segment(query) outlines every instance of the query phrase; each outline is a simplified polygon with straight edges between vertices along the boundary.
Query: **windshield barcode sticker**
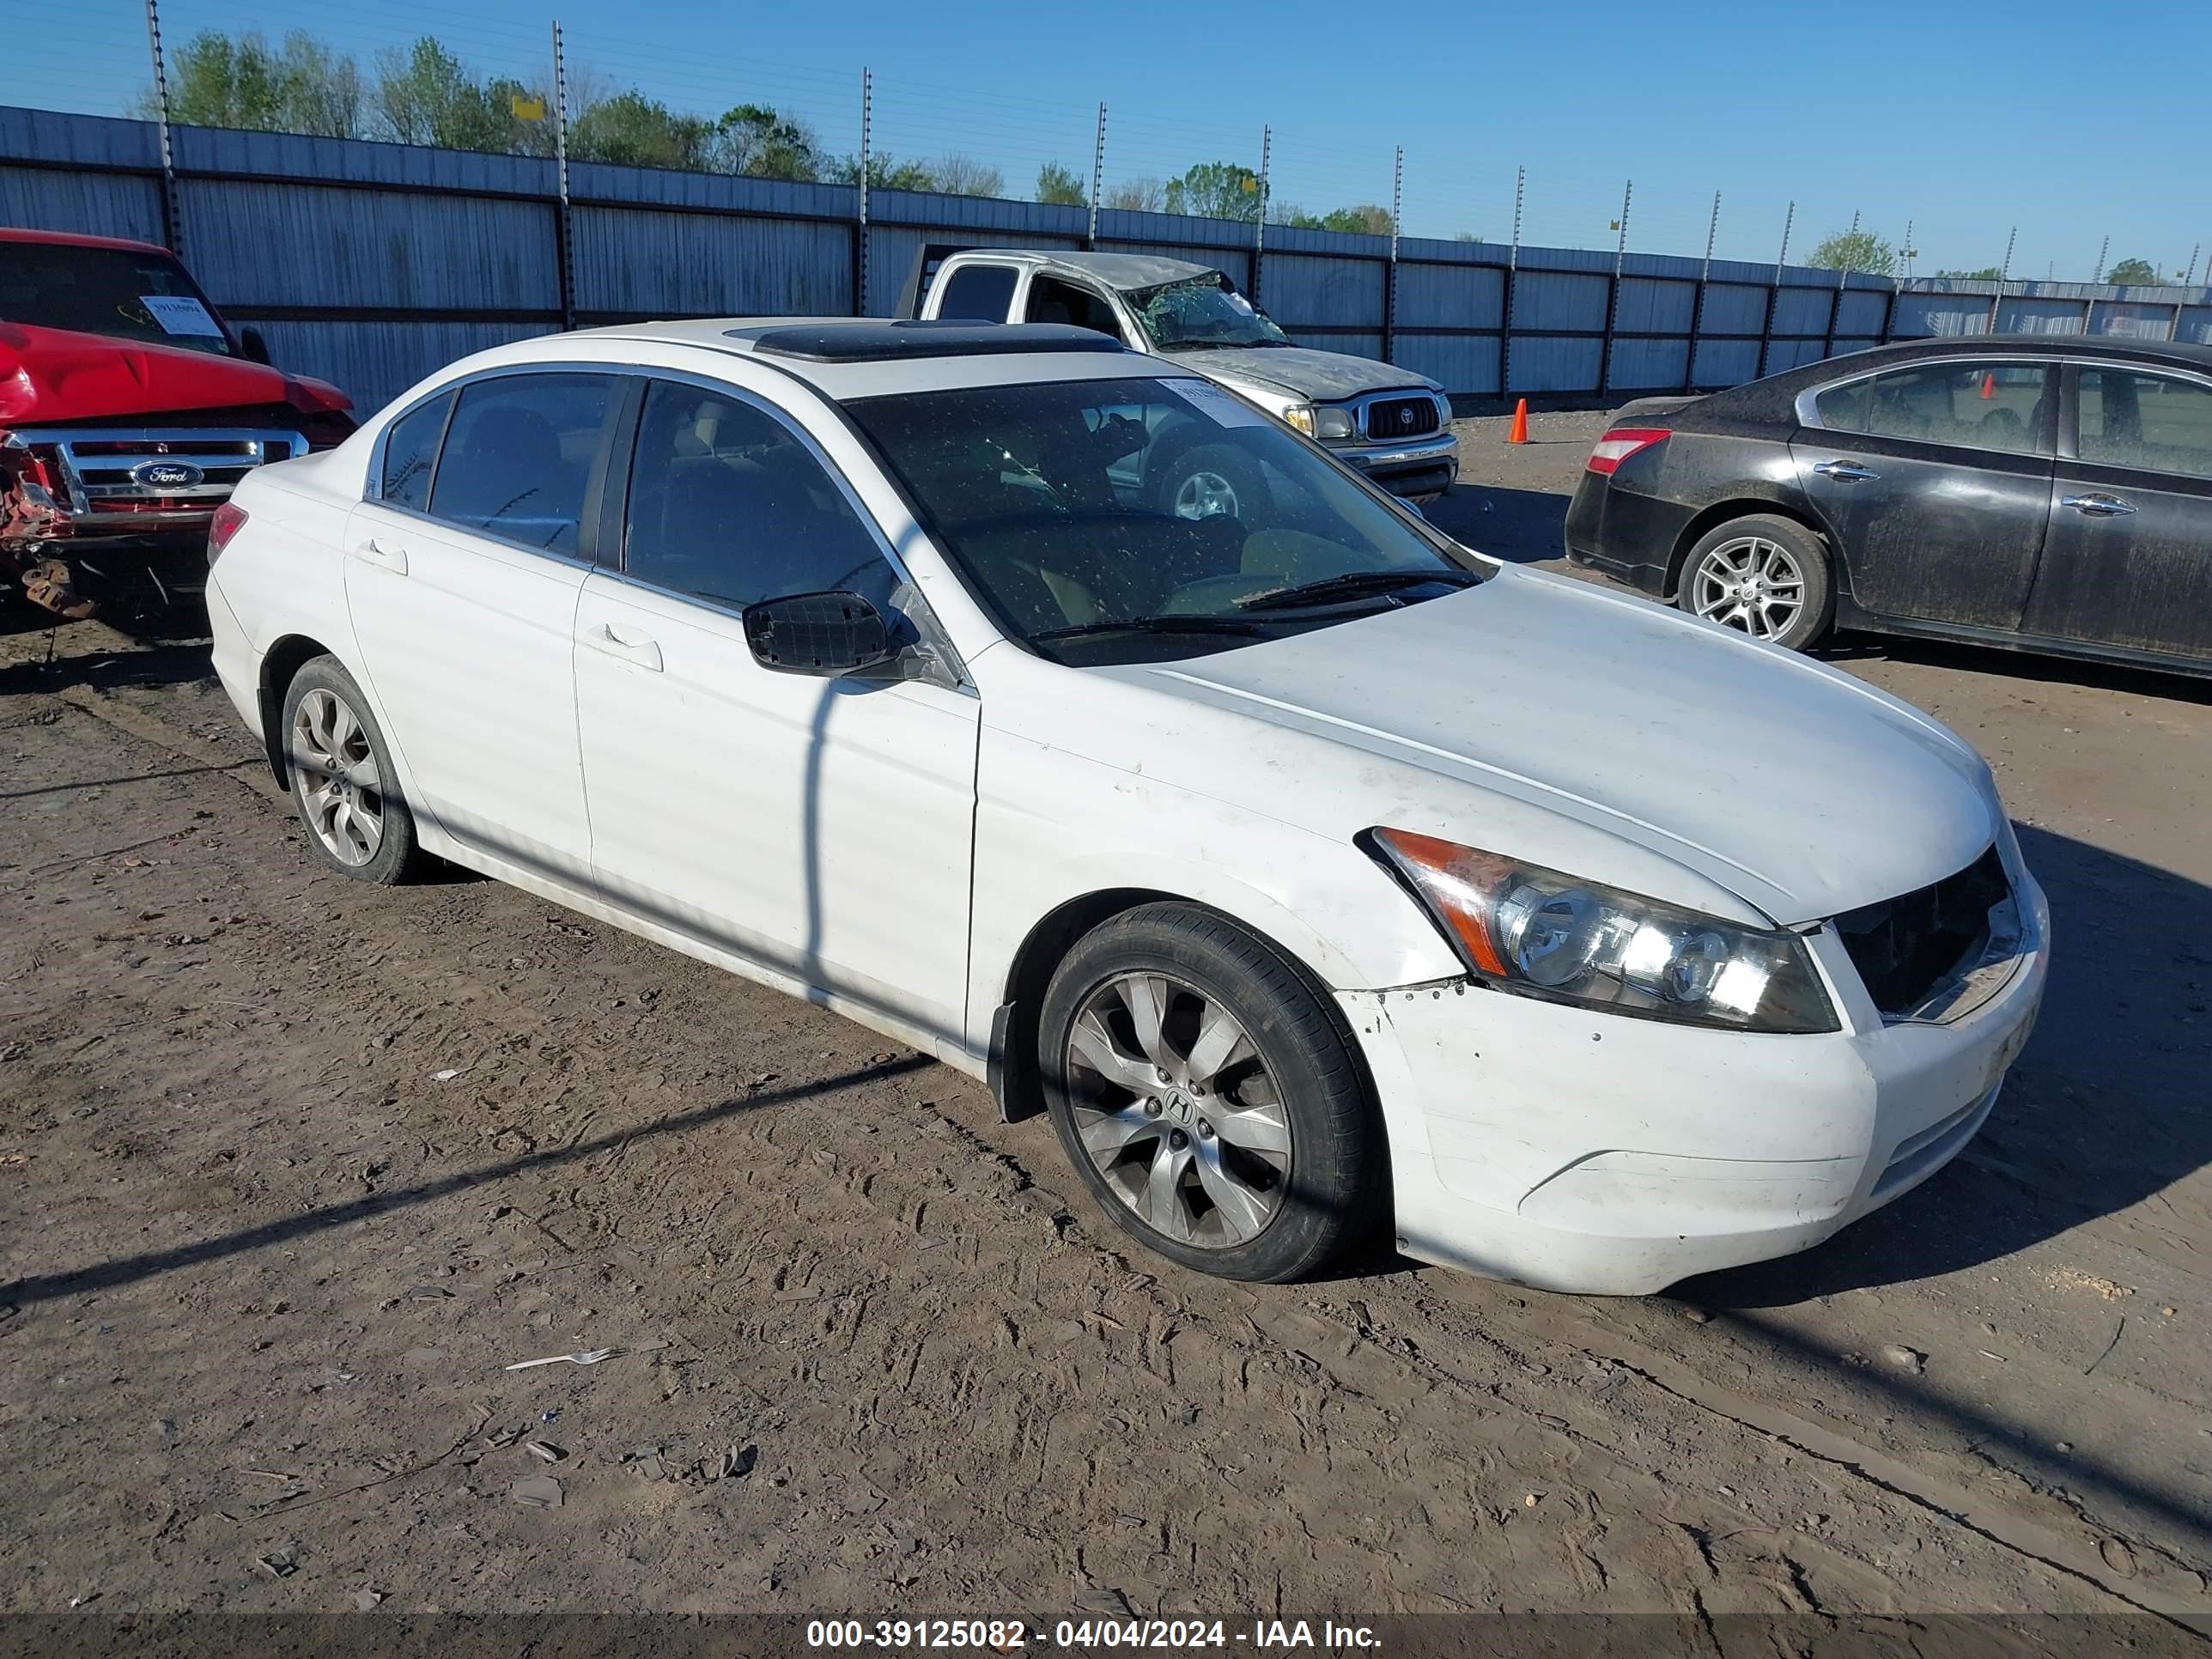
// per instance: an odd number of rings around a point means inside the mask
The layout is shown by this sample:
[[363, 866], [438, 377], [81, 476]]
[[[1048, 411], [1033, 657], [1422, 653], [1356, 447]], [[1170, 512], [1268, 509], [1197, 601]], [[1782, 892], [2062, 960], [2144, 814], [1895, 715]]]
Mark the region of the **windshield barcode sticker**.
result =
[[1223, 428], [1264, 425], [1263, 417], [1252, 407], [1212, 383], [1203, 380], [1177, 379], [1163, 383]]
[[222, 328], [198, 299], [190, 296], [167, 295], [141, 295], [140, 302], [167, 334], [222, 337]]

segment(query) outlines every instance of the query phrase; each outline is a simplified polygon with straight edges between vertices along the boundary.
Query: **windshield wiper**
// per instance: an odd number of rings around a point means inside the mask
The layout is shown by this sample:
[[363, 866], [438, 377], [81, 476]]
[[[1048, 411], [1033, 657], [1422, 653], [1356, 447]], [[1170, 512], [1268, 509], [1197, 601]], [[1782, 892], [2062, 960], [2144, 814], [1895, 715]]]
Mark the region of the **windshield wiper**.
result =
[[1152, 616], [1130, 619], [1101, 621], [1047, 629], [1027, 636], [1033, 642], [1053, 642], [1078, 638], [1119, 633], [1231, 635], [1246, 637], [1261, 637], [1273, 631], [1262, 623], [1237, 617], [1209, 616], [1172, 617]]
[[1250, 596], [1237, 602], [1240, 609], [1265, 611], [1324, 605], [1385, 594], [1403, 588], [1433, 584], [1464, 588], [1479, 584], [1482, 578], [1458, 568], [1420, 571], [1397, 569], [1349, 573]]

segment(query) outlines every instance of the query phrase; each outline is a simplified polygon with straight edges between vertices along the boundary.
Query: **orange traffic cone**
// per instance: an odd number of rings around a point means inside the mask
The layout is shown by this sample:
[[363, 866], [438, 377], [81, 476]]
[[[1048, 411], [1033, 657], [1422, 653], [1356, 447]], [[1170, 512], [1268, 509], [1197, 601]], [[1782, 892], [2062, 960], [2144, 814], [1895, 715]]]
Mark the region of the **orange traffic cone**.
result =
[[1528, 404], [1525, 396], [1517, 401], [1507, 440], [1510, 444], [1519, 445], [1529, 442], [1528, 423]]
[[1994, 393], [1994, 372], [1985, 372], [1979, 396], [1982, 400], [1991, 400]]

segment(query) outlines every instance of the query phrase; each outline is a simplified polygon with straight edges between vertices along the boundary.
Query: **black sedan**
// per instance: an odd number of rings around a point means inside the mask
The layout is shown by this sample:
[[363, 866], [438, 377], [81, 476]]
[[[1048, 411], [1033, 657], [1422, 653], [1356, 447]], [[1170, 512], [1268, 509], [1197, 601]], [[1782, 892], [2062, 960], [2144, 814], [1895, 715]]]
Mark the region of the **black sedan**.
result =
[[1625, 406], [1594, 450], [1565, 520], [1566, 554], [1695, 614], [1790, 647], [1807, 646], [1832, 626], [1934, 636], [2212, 675], [2212, 347], [2045, 336], [1935, 339], [1889, 345], [1819, 362], [1701, 398], [1652, 398]]

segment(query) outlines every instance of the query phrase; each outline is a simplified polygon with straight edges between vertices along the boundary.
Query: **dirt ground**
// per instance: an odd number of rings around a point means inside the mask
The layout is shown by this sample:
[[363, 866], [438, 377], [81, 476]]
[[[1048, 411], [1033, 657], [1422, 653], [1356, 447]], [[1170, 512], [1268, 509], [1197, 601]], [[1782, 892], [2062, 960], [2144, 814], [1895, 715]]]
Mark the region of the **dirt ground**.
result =
[[[0, 1609], [9, 1613], [553, 1611], [1201, 1613], [1232, 1619], [1496, 1610], [1735, 1613], [2133, 1613], [2212, 1619], [2212, 695], [2201, 686], [1990, 653], [1844, 640], [1834, 659], [1945, 719], [1990, 756], [2054, 908], [2057, 960], [2043, 1020], [1985, 1133], [1942, 1176], [1816, 1252], [1632, 1302], [1547, 1296], [1379, 1258], [1331, 1281], [1276, 1290], [1226, 1285], [1143, 1257], [1091, 1208], [1042, 1121], [1002, 1127], [982, 1088], [862, 1030], [487, 881], [369, 890], [321, 872], [206, 668], [204, 646], [84, 623], [0, 636]], [[1601, 416], [1537, 416], [1534, 445], [1504, 448], [1502, 421], [1462, 422], [1473, 477], [1431, 515], [1472, 544], [1533, 562], [1554, 554], [1565, 497]], [[605, 1363], [506, 1370], [511, 1361], [600, 1346]]]

